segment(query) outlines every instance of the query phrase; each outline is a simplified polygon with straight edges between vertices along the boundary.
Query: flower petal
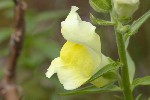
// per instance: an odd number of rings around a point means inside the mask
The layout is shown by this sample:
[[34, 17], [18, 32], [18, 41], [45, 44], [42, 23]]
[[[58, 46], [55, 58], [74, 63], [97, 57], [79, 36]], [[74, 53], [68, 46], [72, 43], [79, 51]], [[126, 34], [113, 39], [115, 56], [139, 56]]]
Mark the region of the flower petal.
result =
[[101, 62], [97, 69], [94, 73], [94, 74], [98, 71], [103, 67], [108, 64], [111, 63], [110, 58], [105, 56], [105, 55], [102, 54]]
[[67, 41], [62, 48], [60, 53], [60, 57], [65, 65], [63, 66], [67, 67], [71, 67], [72, 65], [72, 69], [74, 69], [80, 71], [81, 74], [86, 77], [90, 77], [93, 73], [95, 67], [94, 60], [98, 60], [99, 59], [94, 59], [91, 57], [91, 53], [82, 45], [71, 42], [69, 42]]
[[[113, 81], [108, 79], [107, 79], [103, 77], [99, 77], [99, 78], [91, 82], [91, 83], [97, 87], [101, 87]], [[109, 57], [106, 57], [106, 56], [102, 54], [102, 59], [101, 63], [99, 67], [94, 74], [98, 71], [103, 67], [112, 62], [110, 61]]]
[[80, 73], [82, 71], [80, 70], [76, 70], [74, 67], [76, 66], [67, 66], [67, 68], [65, 67], [59, 67], [57, 73], [60, 83], [63, 84], [64, 88], [64, 89], [68, 90], [72, 90], [78, 88], [79, 87], [89, 79], [89, 77], [86, 77]]
[[46, 77], [50, 78], [53, 74], [57, 72], [56, 69], [59, 67], [63, 66], [62, 61], [61, 63], [60, 57], [58, 57], [54, 59], [51, 63], [51, 64], [47, 70], [46, 75]]
[[61, 24], [62, 29], [61, 30], [63, 37], [67, 40], [75, 43], [84, 45], [92, 49], [99, 54], [101, 54], [101, 48], [100, 39], [99, 35], [95, 33], [95, 31], [96, 27], [91, 24], [91, 23], [84, 21], [83, 22], [76, 11], [79, 9], [77, 7], [73, 6], [70, 12], [65, 21], [64, 20]]
[[96, 53], [92, 51], [94, 50], [89, 51], [85, 46], [78, 44], [67, 41], [62, 48], [60, 53], [60, 57], [64, 65], [57, 70], [57, 73], [60, 81], [64, 86], [65, 89], [69, 90], [77, 88], [80, 86], [90, 78], [97, 69], [99, 65], [101, 60], [100, 58], [102, 58]]

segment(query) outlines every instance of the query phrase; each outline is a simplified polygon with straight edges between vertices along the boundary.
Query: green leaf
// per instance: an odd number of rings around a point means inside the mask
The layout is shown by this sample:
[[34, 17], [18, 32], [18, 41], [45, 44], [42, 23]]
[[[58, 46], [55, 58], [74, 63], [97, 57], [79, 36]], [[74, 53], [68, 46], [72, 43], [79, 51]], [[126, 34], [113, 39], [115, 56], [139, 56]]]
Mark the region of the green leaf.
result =
[[94, 24], [107, 26], [108, 25], [114, 25], [114, 23], [112, 23], [112, 22], [101, 19], [95, 18], [91, 13], [90, 15], [90, 19], [92, 22]]
[[34, 49], [35, 47], [35, 49], [40, 51], [41, 53], [45, 55], [45, 57], [52, 58], [52, 59], [58, 57], [59, 55], [60, 50], [60, 46], [54, 41], [46, 40], [42, 38], [40, 38], [34, 41], [32, 41], [32, 45]]
[[89, 3], [90, 5], [95, 11], [100, 12], [104, 12], [104, 13], [109, 11], [111, 8], [111, 0], [89, 0]]
[[121, 90], [118, 86], [110, 84], [101, 88], [97, 88], [94, 86], [93, 85], [80, 89], [69, 92], [63, 93], [59, 93], [62, 95], [68, 95], [81, 94], [86, 94], [97, 93], [108, 92], [121, 91]]
[[[42, 29], [43, 27], [47, 27], [45, 28], [53, 26], [53, 23], [55, 23], [59, 21], [56, 19], [60, 19], [66, 16], [67, 16], [67, 15], [69, 11], [67, 10], [55, 10], [57, 11], [53, 11], [45, 12], [38, 14], [34, 12], [30, 11], [27, 12], [27, 15], [29, 16], [26, 17], [27, 21], [27, 26], [26, 24], [27, 28], [27, 33], [31, 33], [29, 34], [34, 33], [31, 31], [35, 31], [35, 29]], [[41, 23], [43, 22], [48, 22], [46, 21], [51, 21], [50, 25], [46, 25], [48, 24], [44, 25]], [[43, 26], [42, 28], [41, 28], [42, 24]], [[55, 28], [52, 29], [55, 30]]]
[[86, 83], [91, 82], [100, 77], [108, 72], [118, 70], [120, 66], [121, 68], [122, 64], [118, 62], [114, 62], [112, 63], [111, 63], [107, 65], [102, 68], [88, 80]]
[[127, 62], [128, 66], [129, 74], [130, 83], [132, 83], [135, 73], [135, 64], [132, 59], [127, 50], [127, 56], [126, 54], [127, 58]]
[[138, 86], [141, 85], [150, 85], [150, 76], [146, 76], [144, 77], [135, 79], [132, 84], [133, 89]]
[[129, 44], [129, 39], [131, 38], [128, 38], [125, 42], [126, 53], [128, 54], [126, 54], [127, 58], [127, 63], [128, 65], [129, 75], [130, 82], [131, 84], [134, 78], [135, 72], [135, 64], [127, 49]]
[[140, 100], [140, 99], [142, 95], [143, 94], [139, 94], [136, 98], [135, 100]]
[[11, 33], [11, 30], [7, 28], [2, 28], [4, 29], [0, 28], [0, 35], [1, 33], [0, 38], [0, 43], [9, 38]]
[[125, 33], [125, 37], [124, 37], [126, 41], [129, 36], [130, 38], [130, 36], [135, 34], [141, 26], [150, 16], [150, 10], [147, 12], [137, 20], [133, 22], [133, 25], [132, 23], [130, 31], [126, 34]]
[[38, 22], [46, 20], [50, 20], [59, 19], [63, 17], [67, 16], [67, 15], [69, 11], [67, 10], [55, 10], [57, 11], [44, 12], [41, 14], [39, 14], [36, 18], [37, 23]]
[[13, 2], [9, 0], [3, 0], [5, 1], [0, 1], [0, 9], [5, 9], [13, 7]]

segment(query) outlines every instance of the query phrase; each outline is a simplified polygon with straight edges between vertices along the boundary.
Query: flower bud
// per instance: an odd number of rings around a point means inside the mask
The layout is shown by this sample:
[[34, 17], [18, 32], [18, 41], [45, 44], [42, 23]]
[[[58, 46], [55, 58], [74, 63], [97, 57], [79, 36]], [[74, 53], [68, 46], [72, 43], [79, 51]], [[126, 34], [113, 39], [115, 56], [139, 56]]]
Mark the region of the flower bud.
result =
[[113, 8], [116, 14], [119, 19], [127, 19], [131, 18], [133, 13], [138, 9], [139, 4], [139, 0], [113, 0]]

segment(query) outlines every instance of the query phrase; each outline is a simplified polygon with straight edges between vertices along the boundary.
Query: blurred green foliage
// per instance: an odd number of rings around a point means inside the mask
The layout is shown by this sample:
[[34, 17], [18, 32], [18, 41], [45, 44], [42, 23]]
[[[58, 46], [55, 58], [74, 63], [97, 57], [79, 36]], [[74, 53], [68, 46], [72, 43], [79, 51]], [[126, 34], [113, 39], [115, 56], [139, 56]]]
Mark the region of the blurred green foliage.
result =
[[[67, 15], [71, 6], [76, 5], [80, 7], [82, 16], [85, 20], [89, 20], [89, 16], [90, 7], [87, 0], [81, 0], [83, 1], [75, 0], [42, 0], [25, 0], [28, 6], [26, 10], [25, 16], [26, 20], [26, 33], [24, 39], [23, 48], [17, 64], [17, 82], [22, 88], [22, 99], [25, 100], [84, 100], [82, 99], [89, 100], [96, 100], [100, 99], [104, 100], [119, 100], [115, 98], [113, 93], [107, 94], [106, 93], [100, 94], [83, 95], [65, 96], [61, 96], [57, 94], [64, 91], [64, 90], [56, 75], [50, 79], [45, 77], [45, 73], [52, 59], [59, 56], [59, 52], [64, 41], [64, 40], [60, 33], [60, 23]], [[150, 62], [149, 64], [150, 58], [150, 34], [147, 33], [150, 32], [149, 25], [149, 20], [142, 27], [134, 38], [133, 37], [129, 46], [129, 50], [132, 57], [133, 55], [133, 60], [135, 60], [137, 68], [136, 74], [139, 76], [150, 75]], [[13, 13], [14, 5], [12, 0], [0, 0], [0, 59], [0, 79], [2, 78], [4, 65], [9, 51], [9, 42], [10, 36], [13, 31]], [[117, 60], [117, 53], [115, 41], [111, 27], [104, 28], [98, 27], [97, 31], [100, 33], [102, 42], [102, 50], [106, 55], [111, 57]], [[150, 1], [143, 0], [140, 7], [139, 11], [136, 13], [135, 18], [137, 18], [149, 9]], [[135, 95], [140, 92], [145, 93], [141, 96], [148, 98], [150, 95], [150, 88], [144, 87], [136, 90]], [[107, 17], [106, 15], [101, 17]], [[142, 100], [148, 100], [143, 98]]]

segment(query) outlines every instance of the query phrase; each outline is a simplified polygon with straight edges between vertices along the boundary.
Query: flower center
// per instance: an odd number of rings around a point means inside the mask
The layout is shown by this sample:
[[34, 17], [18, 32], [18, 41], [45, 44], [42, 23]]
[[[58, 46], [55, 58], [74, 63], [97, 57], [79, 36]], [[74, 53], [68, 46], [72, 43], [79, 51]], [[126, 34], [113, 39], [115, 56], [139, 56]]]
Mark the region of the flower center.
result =
[[62, 48], [60, 53], [60, 57], [63, 61], [64, 63], [64, 67], [67, 68], [71, 68], [79, 73], [85, 75], [83, 76], [88, 77], [92, 75], [94, 68], [94, 63], [89, 51], [82, 45], [78, 44], [76, 44], [72, 42], [67, 41]]

